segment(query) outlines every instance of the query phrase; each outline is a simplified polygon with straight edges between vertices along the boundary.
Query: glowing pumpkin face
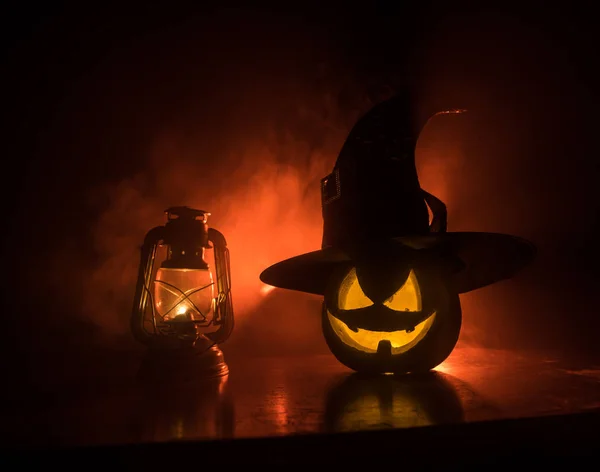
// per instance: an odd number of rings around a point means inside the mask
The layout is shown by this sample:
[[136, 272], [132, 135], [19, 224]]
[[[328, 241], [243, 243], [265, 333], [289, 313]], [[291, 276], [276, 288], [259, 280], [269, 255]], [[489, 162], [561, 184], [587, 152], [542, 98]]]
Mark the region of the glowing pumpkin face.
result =
[[455, 346], [461, 326], [461, 312], [458, 296], [449, 290], [439, 272], [428, 267], [416, 265], [408, 268], [397, 269], [391, 274], [389, 270], [362, 272], [354, 266], [346, 267], [333, 277], [331, 285], [326, 295], [323, 310], [323, 330], [327, 342], [332, 352], [342, 363], [355, 370], [360, 371], [405, 373], [429, 370], [443, 361]]

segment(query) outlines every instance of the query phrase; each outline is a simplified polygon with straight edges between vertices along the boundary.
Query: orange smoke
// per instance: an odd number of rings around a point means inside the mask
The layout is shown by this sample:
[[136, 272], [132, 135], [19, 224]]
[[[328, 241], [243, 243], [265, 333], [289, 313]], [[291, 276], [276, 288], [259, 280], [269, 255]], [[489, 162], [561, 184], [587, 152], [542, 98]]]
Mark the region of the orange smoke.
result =
[[[154, 51], [150, 44], [124, 53], [118, 60], [97, 66], [97, 83], [107, 84], [116, 71], [132, 79], [113, 86], [124, 88], [110, 97], [111, 103], [126, 100], [123, 109], [144, 109], [151, 117], [138, 142], [137, 171], [116, 169], [121, 178], [93, 189], [95, 201], [103, 202], [91, 228], [94, 260], [91, 266], [73, 268], [83, 292], [79, 311], [106, 334], [127, 334], [139, 259], [139, 248], [148, 229], [164, 223], [164, 208], [184, 204], [211, 212], [209, 224], [225, 234], [231, 251], [232, 289], [237, 319], [248, 319], [263, 300], [278, 298], [268, 306], [285, 305], [280, 293], [263, 287], [258, 274], [271, 263], [321, 247], [322, 228], [319, 185], [320, 179], [330, 172], [340, 149], [356, 119], [384, 96], [372, 100], [367, 86], [324, 45], [306, 32], [283, 45], [269, 39], [269, 35], [248, 34], [255, 42], [229, 43], [224, 29], [222, 38], [215, 36], [223, 50], [178, 49], [180, 43], [205, 44], [199, 32], [155, 38], [156, 51], [199, 51], [183, 58], [154, 52], [147, 73], [126, 71], [142, 51]], [[498, 178], [490, 157], [480, 160], [462, 147], [476, 136], [486, 132], [492, 143], [501, 129], [469, 129], [456, 123], [463, 122], [463, 115], [448, 115], [432, 119], [421, 135], [417, 148], [417, 166], [422, 187], [448, 203], [449, 230], [497, 230], [516, 233], [521, 221], [513, 217], [514, 207], [499, 220], [505, 200], [492, 209], [493, 219], [482, 195], [494, 199], [487, 187]], [[426, 114], [450, 107], [470, 108], [475, 98], [495, 97], [483, 87], [455, 85], [452, 99], [444, 89], [448, 77], [433, 74], [442, 82], [424, 86], [442, 106], [419, 110]], [[302, 316], [281, 324], [278, 332], [297, 338]], [[133, 163], [128, 146], [116, 149], [114, 158]], [[124, 116], [121, 128], [134, 127], [142, 112]], [[469, 295], [462, 300], [466, 317], [475, 305]], [[158, 93], [134, 95], [140, 87], [135, 80]], [[210, 86], [204, 81], [208, 70], [218, 74]], [[265, 23], [245, 27], [267, 32]], [[508, 174], [518, 165], [502, 163]], [[274, 34], [285, 28], [279, 23], [273, 27]], [[524, 200], [516, 193], [512, 200]], [[479, 329], [488, 322], [478, 322]]]
[[333, 123], [328, 128], [327, 140], [317, 147], [310, 145], [311, 136], [294, 136], [289, 133], [278, 136], [268, 123], [263, 129], [263, 134], [236, 140], [218, 156], [203, 159], [201, 146], [177, 133], [165, 132], [149, 144], [149, 167], [138, 175], [102, 189], [109, 199], [109, 205], [93, 227], [93, 238], [100, 262], [85, 283], [84, 311], [97, 325], [114, 334], [124, 334], [128, 329], [129, 310], [139, 262], [139, 248], [146, 232], [154, 226], [164, 224], [164, 208], [175, 205], [187, 205], [211, 212], [208, 223], [226, 235], [231, 254], [232, 280], [236, 316], [243, 317], [253, 309], [270, 290], [259, 281], [259, 274], [266, 267], [282, 259], [319, 248], [321, 243], [320, 179], [330, 171], [348, 131], [343, 124]]
[[[173, 205], [190, 205], [213, 213], [208, 223], [224, 233], [230, 246], [235, 311], [239, 321], [256, 320], [256, 330], [238, 326], [235, 337], [279, 336], [281, 345], [309, 343], [318, 331], [318, 303], [311, 297], [262, 286], [257, 277], [265, 267], [282, 259], [319, 248], [322, 228], [318, 181], [330, 171], [346, 136], [359, 116], [382, 98], [375, 89], [404, 82], [406, 73], [376, 62], [389, 56], [360, 51], [360, 38], [350, 44], [334, 40], [326, 24], [307, 28], [305, 19], [228, 13], [222, 17], [209, 17], [140, 36], [108, 54], [73, 80], [38, 143], [40, 167], [32, 164], [22, 192], [28, 199], [23, 220], [36, 215], [30, 236], [17, 258], [22, 267], [24, 253], [30, 253], [33, 266], [25, 265], [26, 287], [36, 287], [36, 309], [29, 315], [40, 340], [55, 345], [53, 335], [70, 332], [68, 339], [86, 338], [88, 320], [106, 335], [127, 335], [141, 243], [148, 229], [164, 223], [163, 209]], [[594, 282], [574, 280], [570, 272], [556, 270], [557, 256], [566, 268], [573, 242], [571, 232], [583, 232], [591, 217], [576, 184], [586, 182], [576, 165], [546, 166], [546, 158], [556, 152], [553, 138], [579, 119], [575, 113], [555, 113], [561, 96], [572, 96], [568, 74], [574, 73], [567, 56], [546, 45], [536, 31], [505, 19], [465, 18], [438, 24], [421, 49], [422, 71], [410, 70], [424, 95], [422, 114], [457, 106], [469, 110], [464, 116], [440, 116], [429, 122], [417, 145], [417, 166], [422, 187], [443, 200], [448, 205], [449, 231], [497, 231], [527, 237], [540, 246], [540, 259], [551, 270], [538, 272], [542, 281], [522, 285], [524, 274], [515, 280], [461, 296], [464, 318], [462, 337], [482, 342], [520, 340], [528, 346], [534, 338], [549, 338], [548, 315], [554, 313], [554, 325], [578, 331], [579, 324], [565, 320], [555, 302], [564, 294]], [[568, 156], [579, 130], [561, 141]], [[39, 248], [39, 227], [52, 239]], [[390, 43], [390, 61], [404, 62]], [[561, 279], [546, 289], [542, 279]], [[37, 316], [51, 306], [53, 316]], [[573, 279], [567, 290], [561, 282]], [[28, 330], [25, 345], [32, 344]]]
[[[309, 147], [310, 136], [275, 138], [273, 131], [266, 127], [263, 135], [239, 142], [224, 151], [228, 160], [235, 159], [236, 164], [233, 171], [222, 170], [218, 155], [206, 163], [193, 157], [201, 155], [202, 151], [176, 133], [165, 133], [155, 139], [149, 150], [149, 167], [145, 172], [106, 188], [111, 203], [94, 226], [94, 240], [101, 261], [87, 280], [84, 299], [85, 312], [97, 324], [109, 332], [123, 335], [128, 329], [128, 315], [139, 262], [139, 247], [147, 230], [164, 222], [164, 209], [173, 205], [187, 205], [211, 212], [208, 223], [225, 234], [231, 253], [232, 279], [236, 316], [243, 317], [252, 311], [271, 290], [259, 281], [260, 272], [277, 261], [320, 248], [322, 233], [320, 179], [330, 172], [349, 129], [333, 122], [327, 143], [317, 148]], [[445, 177], [461, 158], [459, 150], [437, 149], [435, 140], [428, 139], [429, 147], [418, 145], [419, 164], [423, 186], [446, 201], [450, 195], [450, 189]], [[441, 151], [444, 159], [437, 157]]]

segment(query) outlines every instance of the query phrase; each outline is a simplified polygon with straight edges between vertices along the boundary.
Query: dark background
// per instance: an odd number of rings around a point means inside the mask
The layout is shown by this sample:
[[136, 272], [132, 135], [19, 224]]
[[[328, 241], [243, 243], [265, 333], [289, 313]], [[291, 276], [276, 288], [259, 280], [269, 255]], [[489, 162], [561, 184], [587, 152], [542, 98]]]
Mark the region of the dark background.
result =
[[248, 9], [149, 7], [115, 9], [65, 6], [33, 11], [5, 5], [2, 17], [3, 81], [3, 286], [5, 367], [24, 384], [35, 381], [36, 372], [62, 369], [88, 348], [113, 349], [132, 345], [127, 330], [140, 245], [146, 230], [162, 222], [162, 211], [170, 205], [187, 204], [212, 211], [211, 223], [225, 232], [231, 247], [238, 326], [223, 350], [269, 355], [327, 353], [319, 329], [318, 298], [277, 290], [263, 296], [257, 274], [270, 263], [319, 247], [321, 232], [317, 181], [329, 171], [348, 131], [359, 115], [397, 89], [410, 85], [419, 99], [421, 114], [444, 107], [468, 108], [465, 118], [440, 119], [423, 130], [417, 155], [422, 186], [448, 202], [450, 230], [499, 231], [530, 238], [540, 248], [537, 262], [513, 279], [464, 296], [464, 342], [492, 348], [559, 349], [567, 355], [596, 355], [599, 324], [596, 291], [598, 280], [598, 104], [594, 15], [584, 7], [532, 3], [481, 8], [451, 3], [402, 2], [403, 7], [304, 7], [295, 11], [264, 7]]

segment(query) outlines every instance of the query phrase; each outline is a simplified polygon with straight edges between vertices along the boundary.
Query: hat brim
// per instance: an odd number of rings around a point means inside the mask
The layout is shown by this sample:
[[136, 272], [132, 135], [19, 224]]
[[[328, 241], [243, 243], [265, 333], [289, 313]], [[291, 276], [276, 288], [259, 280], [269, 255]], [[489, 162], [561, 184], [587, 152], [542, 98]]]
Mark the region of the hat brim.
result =
[[[466, 293], [512, 277], [520, 270], [532, 261], [536, 253], [535, 246], [527, 240], [511, 235], [483, 232], [444, 232], [418, 236], [395, 237], [391, 240], [415, 249], [429, 249], [443, 246], [444, 252], [456, 256], [462, 263], [462, 268], [453, 275], [451, 282], [457, 293]], [[351, 258], [342, 249], [330, 247], [296, 256], [277, 263], [264, 270], [259, 276], [262, 282], [276, 287], [320, 295], [324, 295], [331, 273], [341, 264], [350, 262]]]

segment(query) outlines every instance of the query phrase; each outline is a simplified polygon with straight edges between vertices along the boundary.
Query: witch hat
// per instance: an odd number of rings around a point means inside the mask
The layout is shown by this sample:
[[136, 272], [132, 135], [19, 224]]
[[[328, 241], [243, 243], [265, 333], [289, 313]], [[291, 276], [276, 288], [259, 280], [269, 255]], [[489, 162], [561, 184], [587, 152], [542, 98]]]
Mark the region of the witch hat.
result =
[[[415, 147], [420, 132], [429, 119], [417, 120], [410, 98], [397, 96], [376, 105], [355, 124], [341, 150], [332, 172], [321, 180], [323, 231], [322, 248], [278, 262], [260, 273], [260, 281], [272, 286], [320, 295], [324, 295], [331, 273], [342, 264], [377, 259], [379, 263], [394, 264], [396, 257], [403, 257], [404, 249], [436, 253], [448, 265], [450, 272], [449, 282], [456, 293], [465, 293], [511, 277], [534, 258], [535, 248], [532, 243], [516, 236], [485, 232], [447, 232], [447, 209], [444, 203], [421, 188], [415, 166]], [[461, 113], [465, 110], [446, 110], [433, 115]], [[433, 216], [430, 223], [428, 206]]]

